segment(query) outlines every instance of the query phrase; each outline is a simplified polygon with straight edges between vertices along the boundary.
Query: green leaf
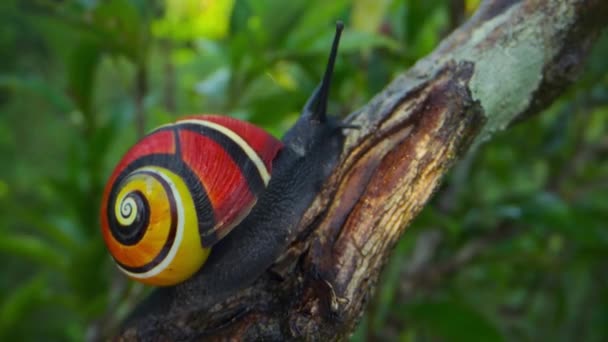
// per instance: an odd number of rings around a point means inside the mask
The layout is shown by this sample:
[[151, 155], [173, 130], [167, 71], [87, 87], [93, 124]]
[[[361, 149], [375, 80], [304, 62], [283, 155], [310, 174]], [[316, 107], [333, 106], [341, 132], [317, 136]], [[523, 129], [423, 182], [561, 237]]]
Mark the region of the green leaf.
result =
[[503, 341], [504, 337], [495, 325], [483, 315], [470, 306], [460, 302], [449, 300], [425, 302], [412, 305], [407, 310], [407, 319], [424, 328], [431, 336], [438, 337], [445, 341], [457, 342], [461, 341], [465, 342], [484, 341]]
[[[398, 42], [391, 38], [374, 33], [345, 30], [341, 39], [339, 52], [342, 54], [346, 54], [363, 51], [372, 48], [385, 48], [392, 51], [397, 51], [401, 48]], [[327, 55], [331, 46], [331, 42], [334, 34], [331, 30], [315, 41], [306, 49], [300, 49], [301, 52], [319, 55]]]
[[4, 180], [0, 179], [0, 201], [1, 201], [8, 197], [10, 193], [10, 188], [8, 184]]
[[72, 231], [66, 229], [56, 222], [52, 220], [41, 216], [40, 214], [25, 210], [22, 208], [11, 208], [15, 216], [19, 218], [24, 223], [32, 227], [56, 244], [61, 248], [66, 255], [72, 253], [78, 249], [78, 236]]
[[20, 322], [26, 320], [28, 312], [36, 307], [47, 291], [48, 281], [45, 277], [39, 274], [35, 276], [28, 281], [4, 296], [0, 310], [0, 338], [12, 335], [14, 326]]
[[100, 293], [104, 293], [109, 287], [109, 277], [106, 271], [111, 258], [102, 241], [100, 234], [96, 234], [90, 238], [87, 242], [83, 243], [81, 250], [70, 259], [70, 268], [78, 270], [78, 272], [73, 272], [68, 275], [71, 288], [80, 296], [87, 298], [91, 298]]
[[88, 131], [94, 127], [92, 107], [93, 89], [95, 77], [95, 73], [101, 57], [101, 48], [99, 42], [93, 39], [84, 38], [75, 47], [68, 62], [68, 90], [70, 95], [83, 115], [86, 121]]
[[36, 77], [28, 77], [8, 75], [0, 75], [0, 88], [5, 87], [16, 92], [23, 92], [24, 94], [19, 95], [26, 95], [31, 94], [39, 96], [47, 101], [55, 107], [57, 111], [66, 113], [70, 111], [72, 108], [70, 101], [56, 86]]
[[147, 48], [149, 32], [148, 24], [144, 19], [144, 15], [155, 7], [151, 1], [147, 5], [139, 8], [131, 1], [125, 0], [108, 0], [100, 2], [93, 12], [95, 28], [104, 32], [107, 36], [104, 43], [112, 52], [122, 54], [126, 56], [133, 62], [138, 65], [144, 60], [147, 53]]
[[275, 46], [280, 44], [290, 33], [294, 27], [294, 23], [298, 22], [306, 11], [305, 9], [308, 4], [307, 0], [294, 0], [290, 1], [276, 0], [261, 1], [257, 0], [249, 0], [248, 3], [252, 11], [251, 15], [248, 19], [248, 29], [257, 43], [264, 47]]
[[0, 251], [8, 253], [13, 256], [27, 259], [62, 272], [67, 272], [67, 262], [63, 254], [38, 237], [25, 235], [18, 235], [4, 235], [0, 236]]
[[[340, 19], [345, 20], [342, 15], [347, 9], [351, 2], [350, 0], [342, 0], [326, 1], [315, 1], [311, 2], [309, 9], [305, 11], [299, 21], [295, 23], [289, 35], [286, 40], [284, 45], [286, 49], [296, 51], [304, 49], [316, 40], [318, 36], [329, 32], [333, 32], [333, 27], [336, 21]], [[345, 28], [350, 29], [348, 22]]]

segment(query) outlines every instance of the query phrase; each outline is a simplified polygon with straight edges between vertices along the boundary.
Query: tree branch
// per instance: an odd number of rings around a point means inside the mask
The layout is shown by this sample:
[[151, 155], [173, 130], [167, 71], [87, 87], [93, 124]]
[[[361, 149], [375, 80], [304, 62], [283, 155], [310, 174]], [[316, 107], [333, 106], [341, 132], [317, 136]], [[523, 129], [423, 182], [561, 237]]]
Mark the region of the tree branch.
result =
[[251, 285], [225, 301], [210, 308], [177, 307], [177, 303], [167, 303], [168, 312], [150, 314], [139, 320], [128, 324], [122, 335], [124, 339], [182, 340], [235, 338], [249, 340], [284, 340], [288, 339], [333, 340], [345, 338], [352, 332], [372, 293], [379, 274], [393, 247], [411, 220], [419, 213], [453, 162], [462, 157], [471, 146], [487, 139], [495, 132], [544, 108], [574, 80], [580, 69], [592, 43], [606, 22], [608, 3], [602, 0], [524, 1], [496, 0], [485, 2], [474, 17], [444, 40], [436, 50], [394, 81], [363, 108], [347, 117], [347, 123], [361, 126], [360, 130], [348, 130], [340, 162], [299, 224], [296, 237], [272, 268]]

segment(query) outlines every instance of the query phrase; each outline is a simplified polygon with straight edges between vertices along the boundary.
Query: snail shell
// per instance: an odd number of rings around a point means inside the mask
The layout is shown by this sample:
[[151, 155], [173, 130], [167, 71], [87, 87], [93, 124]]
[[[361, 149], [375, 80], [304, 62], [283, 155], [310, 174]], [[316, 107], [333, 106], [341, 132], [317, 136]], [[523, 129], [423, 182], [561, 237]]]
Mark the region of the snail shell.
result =
[[251, 210], [270, 180], [273, 161], [283, 146], [281, 142], [259, 128], [249, 123], [226, 117], [211, 115], [198, 115], [184, 118], [172, 124], [161, 126], [146, 136], [130, 149], [116, 167], [105, 188], [101, 210], [101, 222], [103, 238], [119, 269], [133, 279], [149, 284], [160, 286], [174, 285], [192, 276], [205, 262], [212, 246], [229, 233]]

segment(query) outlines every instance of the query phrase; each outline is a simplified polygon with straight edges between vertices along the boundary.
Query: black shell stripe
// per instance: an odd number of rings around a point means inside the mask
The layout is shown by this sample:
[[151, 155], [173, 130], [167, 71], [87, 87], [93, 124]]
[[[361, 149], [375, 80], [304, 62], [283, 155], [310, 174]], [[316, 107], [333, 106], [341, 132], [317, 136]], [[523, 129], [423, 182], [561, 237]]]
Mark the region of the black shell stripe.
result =
[[[122, 227], [114, 216], [113, 208], [116, 206], [116, 199], [121, 182], [129, 176], [133, 172], [140, 168], [148, 166], [154, 166], [168, 169], [175, 173], [183, 179], [192, 197], [196, 209], [197, 219], [199, 226], [199, 231], [211, 230], [215, 225], [216, 221], [211, 203], [204, 187], [194, 172], [175, 154], [151, 154], [135, 160], [124, 169], [116, 179], [108, 199], [107, 214], [111, 231], [114, 238], [121, 243], [124, 243], [120, 234], [116, 231]], [[201, 244], [205, 247], [210, 246], [204, 243]], [[138, 240], [131, 244], [137, 244]], [[142, 233], [140, 239], [144, 236]]]
[[140, 174], [144, 174], [154, 178], [162, 185], [165, 192], [168, 196], [168, 200], [170, 207], [171, 223], [168, 236], [160, 252], [155, 256], [153, 260], [148, 263], [141, 266], [128, 266], [122, 263], [118, 260], [114, 259], [119, 266], [125, 270], [135, 274], [147, 272], [154, 268], [162, 262], [170, 251], [174, 243], [177, 232], [178, 220], [176, 201], [170, 186], [166, 181], [156, 173], [144, 170], [133, 172], [133, 175]]
[[[125, 226], [119, 223], [114, 215], [111, 214], [112, 219], [117, 222], [112, 222], [110, 227], [114, 236], [121, 244], [129, 246], [134, 245], [141, 240], [146, 231], [145, 227], [147, 227], [149, 223], [149, 216], [148, 214], [150, 209], [148, 201], [141, 191], [135, 191], [125, 196], [125, 199], [130, 198], [134, 200], [137, 208], [136, 218], [131, 225]], [[128, 217], [133, 209], [130, 205], [127, 215]], [[118, 229], [117, 227], [122, 227]]]
[[238, 166], [252, 194], [257, 195], [264, 191], [266, 187], [262, 178], [256, 166], [246, 153], [243, 151], [242, 147], [228, 136], [219, 131], [212, 128], [194, 123], [187, 122], [181, 123], [178, 122], [174, 127], [195, 132], [214, 140], [219, 145], [223, 147], [225, 151], [229, 154], [234, 163]]

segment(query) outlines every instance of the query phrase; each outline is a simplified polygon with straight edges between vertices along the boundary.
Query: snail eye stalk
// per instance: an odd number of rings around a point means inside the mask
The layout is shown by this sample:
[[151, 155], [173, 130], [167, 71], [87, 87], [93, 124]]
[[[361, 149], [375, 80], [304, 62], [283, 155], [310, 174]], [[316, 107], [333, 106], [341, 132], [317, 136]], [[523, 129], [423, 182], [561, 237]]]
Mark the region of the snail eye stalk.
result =
[[330, 88], [339, 44], [344, 25], [342, 21], [338, 21], [336, 24], [336, 29], [332, 46], [325, 72], [321, 83], [314, 92], [310, 99], [308, 100], [304, 111], [310, 113], [310, 119], [320, 122], [326, 122], [327, 118], [327, 110]]

